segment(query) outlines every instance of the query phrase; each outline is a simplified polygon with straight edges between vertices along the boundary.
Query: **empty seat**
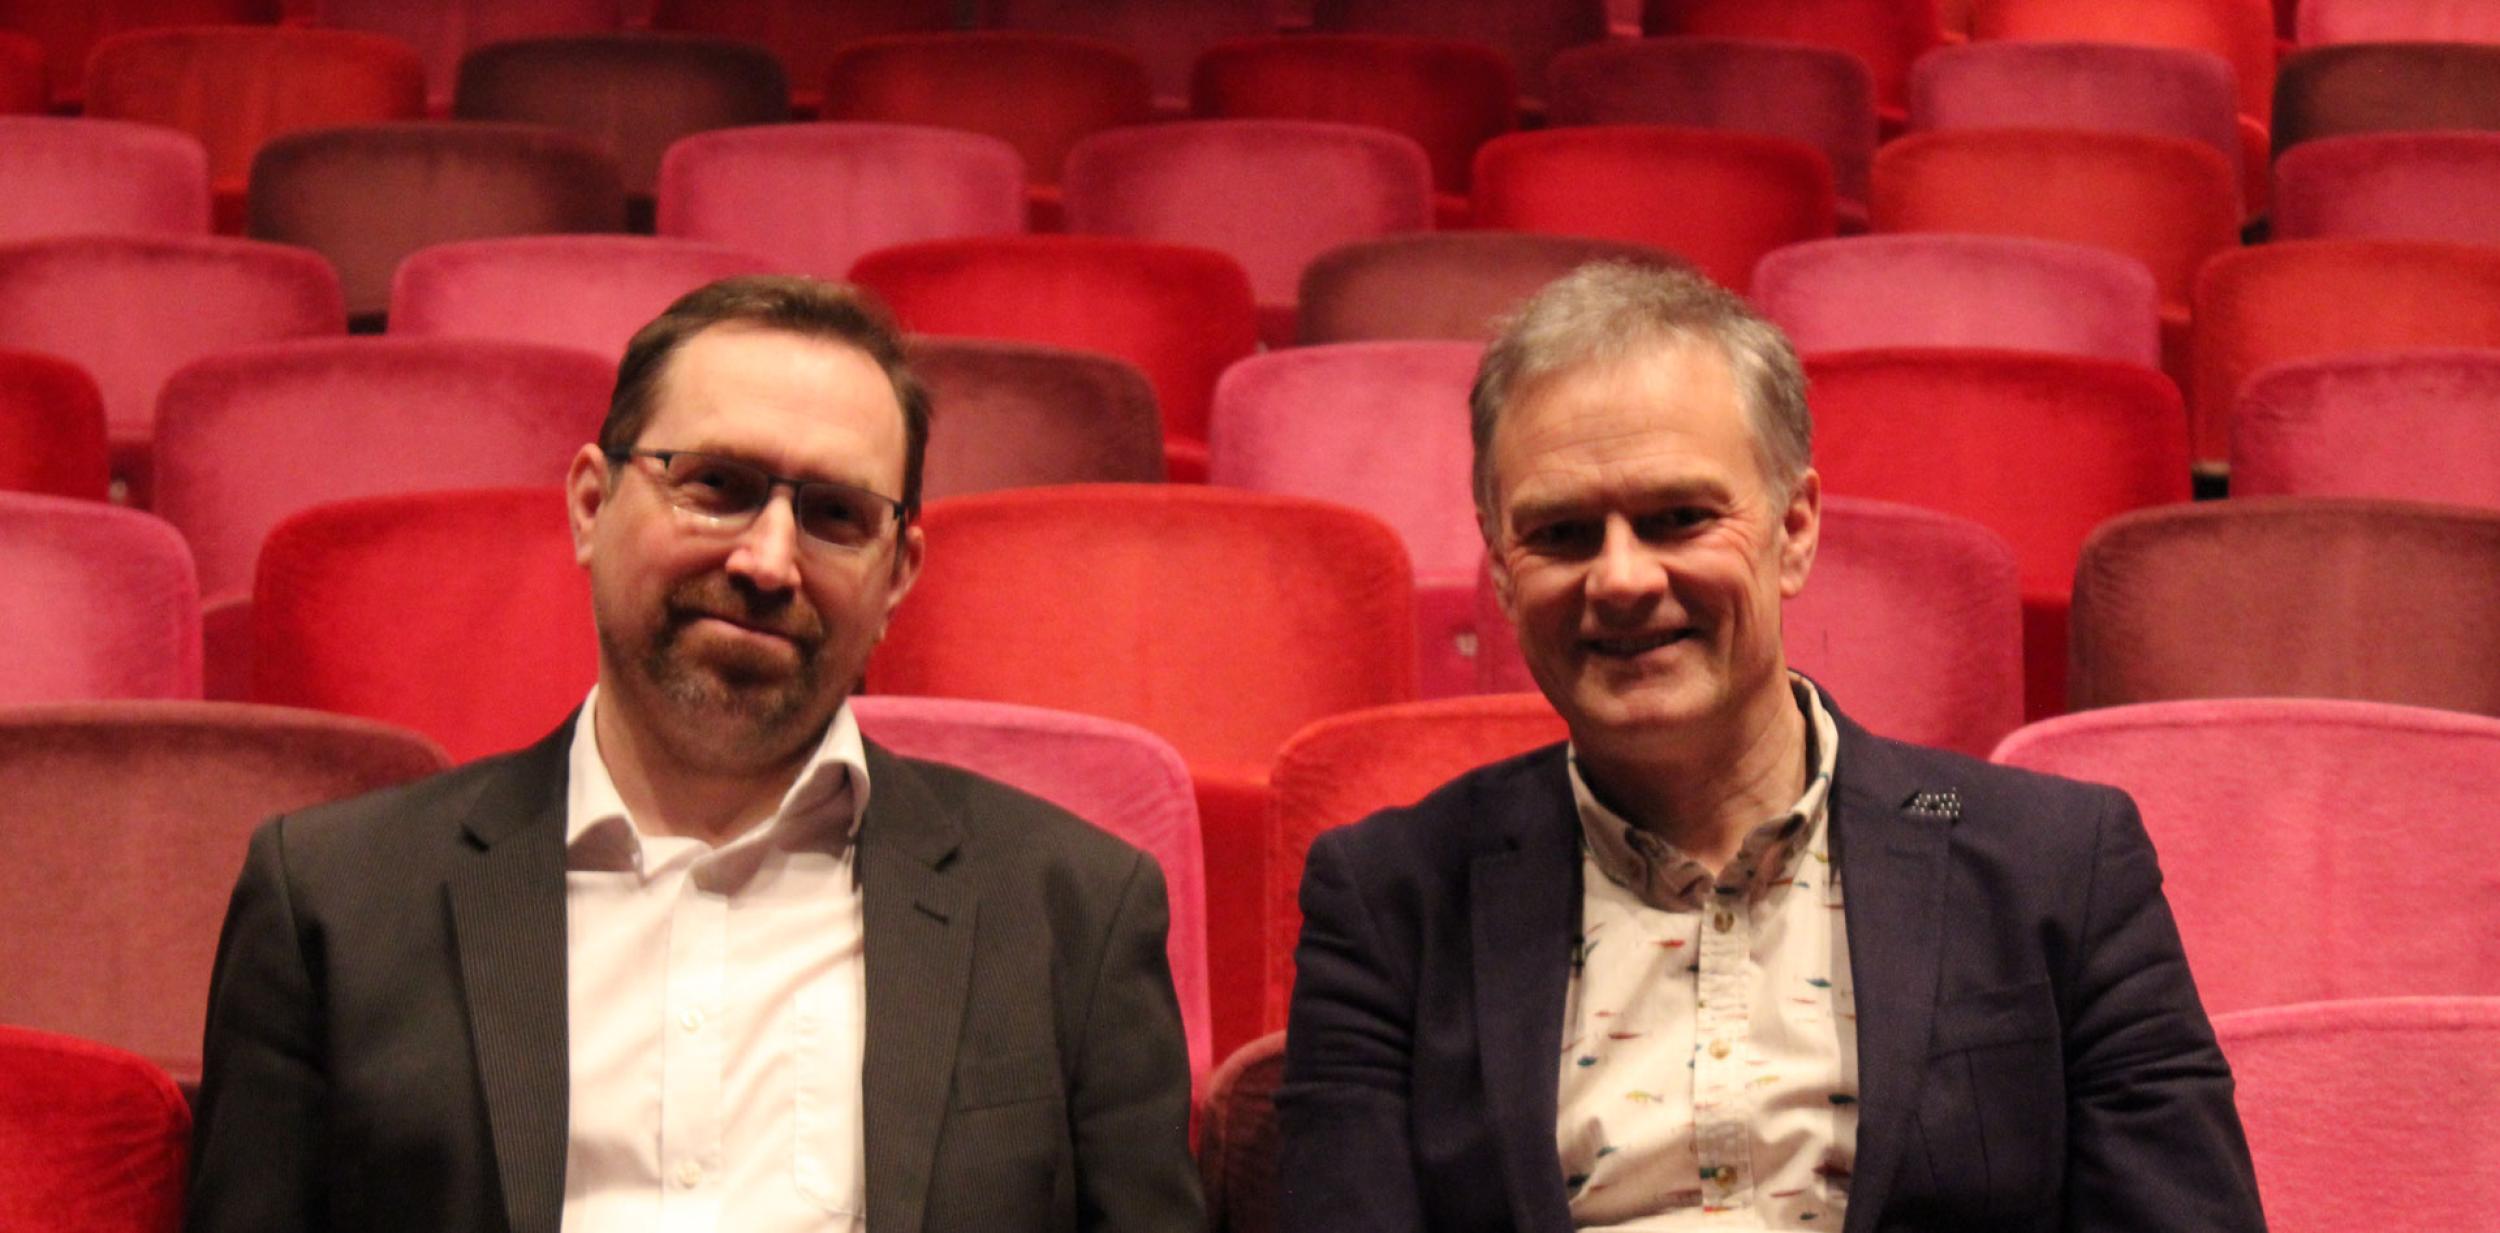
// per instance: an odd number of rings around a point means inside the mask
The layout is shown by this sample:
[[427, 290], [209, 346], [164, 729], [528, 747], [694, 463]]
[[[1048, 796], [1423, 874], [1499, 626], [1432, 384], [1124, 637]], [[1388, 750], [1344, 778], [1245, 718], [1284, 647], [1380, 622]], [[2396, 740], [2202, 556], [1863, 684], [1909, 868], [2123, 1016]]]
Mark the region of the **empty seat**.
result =
[[1763, 258], [1753, 274], [1752, 299], [1803, 354], [1885, 347], [1973, 347], [2051, 352], [2157, 366], [2162, 362], [2159, 295], [2151, 274], [2140, 261], [2106, 250], [2044, 240], [1944, 233], [1905, 233], [1814, 241], [1781, 248]]
[[2267, 696], [2347, 698], [2500, 715], [2500, 646], [2489, 635], [2489, 614], [2500, 609], [2500, 512], [2401, 502], [2285, 497], [2241, 499], [2132, 514], [2097, 530], [2086, 544], [2074, 580], [2072, 701], [2077, 708], [2174, 699]]
[[1199, 1123], [1198, 1156], [1211, 1233], [1272, 1233], [1277, 1226], [1278, 1189], [1277, 1160], [1279, 1138], [1273, 1097], [1283, 1078], [1284, 1036], [1274, 1031], [1241, 1046], [1216, 1069]]
[[0, 115], [40, 114], [46, 110], [49, 100], [42, 45], [33, 38], [8, 30], [0, 30]]
[[175, 530], [154, 516], [97, 501], [0, 491], [0, 578], [0, 626], [10, 632], [0, 647], [0, 705], [72, 700], [197, 698], [202, 685], [202, 640], [199, 595], [191, 553]]
[[1879, 133], [1873, 81], [1862, 59], [1837, 49], [1757, 39], [1687, 37], [1599, 43], [1557, 55], [1551, 69], [1547, 120], [1550, 125], [1659, 124], [1762, 134], [1799, 140], [1822, 151], [1832, 167], [1844, 222], [1854, 229], [1864, 229], [1869, 170]]
[[429, 111], [440, 116], [450, 109], [461, 59], [471, 50], [500, 41], [615, 31], [623, 27], [625, 4], [620, 0], [312, 0], [315, 22], [325, 26], [361, 30], [393, 37], [418, 49], [426, 69]]
[[102, 501], [109, 493], [110, 469], [103, 399], [94, 379], [78, 365], [42, 352], [0, 348], [0, 490]]
[[349, 316], [369, 325], [387, 309], [392, 275], [402, 257], [436, 243], [496, 236], [622, 230], [626, 198], [614, 159], [577, 135], [530, 125], [439, 122], [334, 128], [294, 134], [271, 143], [254, 165], [249, 234], [316, 250], [338, 270]]
[[411, 733], [360, 720], [228, 703], [120, 702], [13, 708], [0, 713], [0, 777], [14, 797], [1, 850], [22, 881], [0, 906], [1, 1020], [80, 1035], [137, 1052], [184, 1079], [198, 1078], [202, 1025], [219, 927], [251, 832], [272, 816], [418, 778], [447, 766], [440, 750]]
[[1260, 306], [1263, 337], [1277, 346], [1291, 343], [1298, 283], [1311, 260], [1339, 244], [1429, 228], [1433, 222], [1432, 185], [1424, 151], [1408, 138], [1364, 127], [1294, 120], [1209, 120], [1144, 126], [1095, 134], [1070, 150], [1061, 188], [1068, 231], [1187, 244], [1222, 252], [1242, 264]]
[[2342, 43], [2393, 42], [2500, 43], [2500, 10], [2469, 0], [2301, 0], [2296, 16], [2297, 42], [2304, 47]]
[[[2500, 1132], [2487, 1094], [2500, 1087], [2500, 998], [2422, 997], [2336, 1001], [2268, 1008], [2217, 1016], [2212, 1025], [2233, 1071], [2236, 1099], [2271, 1228], [2280, 1233], [2335, 1233], [2384, 1221], [2391, 1207], [2401, 1207], [2406, 1227], [2424, 1233], [2474, 1233], [2500, 1199]], [[2373, 1160], [2366, 1185], [2356, 1187], [2348, 1163]]]
[[1607, 0], [1314, 0], [1310, 7], [1312, 28], [1317, 31], [1413, 35], [1467, 40], [1490, 45], [1506, 53], [1515, 65], [1523, 94], [1530, 105], [1543, 97], [1547, 64], [1561, 50], [1605, 39], [1610, 34]]
[[1214, 1064], [1207, 998], [1206, 881], [1198, 817], [1187, 766], [1169, 744], [1142, 728], [1092, 716], [1005, 703], [867, 694], [849, 701], [863, 735], [896, 753], [961, 766], [1041, 797], [1142, 849], [1159, 863], [1168, 903], [1167, 956], [1187, 1038], [1193, 1080], [1202, 1091]]
[[1299, 294], [1298, 331], [1302, 343], [1350, 342], [1383, 339], [1491, 339], [1497, 322], [1530, 294], [1579, 265], [1600, 260], [1675, 265], [1677, 258], [1649, 246], [1586, 238], [1519, 233], [1470, 231], [1399, 236], [1345, 245], [1318, 256], [1306, 269]]
[[2500, 129], [2500, 46], [2458, 43], [2358, 43], [2301, 49], [2284, 58], [2278, 83], [2271, 145], [2277, 156], [2310, 139], [2370, 132]]
[[[2121, 787], [2135, 798], [2162, 865], [2164, 888], [2204, 1005], [2215, 1013], [2318, 999], [2449, 992], [2500, 993], [2500, 905], [2454, 873], [2500, 859], [2500, 835], [2481, 822], [2500, 783], [2500, 720], [2390, 705], [2313, 699], [2245, 698], [2143, 704], [2065, 716], [2018, 731], [1994, 755], [1999, 762]], [[2389, 946], [2378, 904], [2397, 905], [2405, 919], [2440, 923]], [[2248, 831], [2262, 819], [2263, 842]]]
[[587, 575], [575, 559], [562, 493], [543, 489], [402, 493], [303, 508], [271, 529], [260, 557], [250, 610], [251, 700], [374, 719], [423, 733], [460, 761], [521, 747], [546, 735], [580, 704], [598, 672]]
[[2277, 197], [2272, 218], [2272, 237], [2279, 240], [2338, 237], [2389, 238], [2500, 245], [2500, 132], [2410, 132], [2353, 135], [2309, 141], [2286, 151], [2274, 166]]
[[74, 1037], [22, 1027], [0, 1026], [0, 1152], [9, 1162], [10, 1185], [0, 1195], [0, 1225], [25, 1229], [76, 1229], [91, 1233], [173, 1233], [181, 1224], [191, 1118], [182, 1094], [162, 1068], [134, 1054]]
[[1268, 35], [1277, 27], [1274, 0], [1031, 0], [988, 0], [982, 5], [987, 23], [1001, 29], [1042, 32], [1103, 39], [1133, 50], [1147, 66], [1161, 108], [1176, 112], [1187, 105], [1191, 70], [1198, 56], [1213, 44], [1229, 39]]
[[1134, 365], [1107, 355], [1040, 345], [975, 339], [920, 337], [910, 342], [911, 367], [930, 394], [933, 410], [921, 489], [922, 501], [1001, 489], [1077, 483], [1159, 482], [1165, 477], [1162, 426], [1152, 386]]
[[51, 102], [58, 107], [75, 109], [83, 99], [88, 63], [98, 42], [112, 35], [132, 31], [182, 26], [274, 23], [281, 16], [282, 0], [0, 0], [0, 27], [30, 34], [42, 48]]
[[1819, 151], [1800, 142], [1777, 137], [1652, 126], [1594, 126], [1515, 134], [1496, 139], [1478, 151], [1471, 212], [1476, 226], [1636, 242], [1671, 251], [1720, 284], [1743, 291], [1760, 256], [1785, 244], [1833, 235], [1837, 222], [1832, 168]]
[[661, 235], [711, 241], [770, 256], [784, 270], [830, 279], [842, 279], [861, 256], [876, 249], [923, 240], [1017, 234], [1025, 223], [1024, 165], [1012, 146], [994, 136], [914, 125], [863, 123], [821, 123], [754, 127], [697, 134], [670, 147], [660, 167], [656, 228]]
[[793, 89], [794, 103], [803, 114], [815, 114], [821, 104], [824, 87], [837, 51], [855, 40], [878, 35], [945, 31], [955, 27], [956, 0], [647, 0], [652, 29], [744, 39], [767, 47], [781, 60]]
[[1785, 41], [1832, 48], [1853, 54], [1869, 68], [1879, 105], [1896, 126], [1904, 109], [1906, 79], [1912, 64], [1944, 39], [1936, 0], [1789, 0], [1783, 3], [1759, 3], [1754, 0], [1649, 0], [1641, 6], [1643, 32], [1655, 35], [1709, 36]]
[[2500, 350], [2441, 350], [2372, 353], [2292, 362], [2265, 368], [2242, 385], [2232, 418], [2232, 496], [2296, 495], [2398, 498], [2500, 509]]
[[2199, 50], [2219, 55], [2231, 64], [2238, 87], [2239, 111], [2262, 128], [2271, 122], [2277, 55], [2274, 13], [2270, 0], [2098, 0], [2084, 5], [2062, 0], [1975, 0], [1972, 13], [1973, 41], [2102, 42]]
[[209, 231], [210, 209], [206, 151], [195, 138], [151, 124], [80, 118], [0, 116], [0, 164], [8, 168], [10, 191], [0, 194], [0, 241], [89, 232], [109, 232], [196, 235]]
[[610, 235], [512, 237], [438, 244], [410, 253], [394, 274], [388, 318], [390, 334], [490, 338], [582, 348], [617, 361], [634, 333], [680, 296], [710, 282], [735, 275], [776, 272], [777, 267], [765, 257], [698, 241]]

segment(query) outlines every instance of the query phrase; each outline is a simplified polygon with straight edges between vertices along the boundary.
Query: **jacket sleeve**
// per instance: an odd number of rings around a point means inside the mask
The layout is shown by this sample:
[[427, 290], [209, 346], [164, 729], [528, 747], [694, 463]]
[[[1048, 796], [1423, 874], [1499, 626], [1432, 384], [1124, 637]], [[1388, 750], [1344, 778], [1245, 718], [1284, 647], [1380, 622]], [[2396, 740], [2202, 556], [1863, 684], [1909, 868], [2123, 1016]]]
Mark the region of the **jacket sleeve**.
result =
[[1143, 854], [1137, 855], [1104, 938], [1072, 1084], [1069, 1114], [1076, 1161], [1080, 1229], [1095, 1233], [1202, 1233], [1207, 1227], [1197, 1168], [1189, 1152], [1190, 1068], [1167, 956], [1168, 903], [1159, 867]]

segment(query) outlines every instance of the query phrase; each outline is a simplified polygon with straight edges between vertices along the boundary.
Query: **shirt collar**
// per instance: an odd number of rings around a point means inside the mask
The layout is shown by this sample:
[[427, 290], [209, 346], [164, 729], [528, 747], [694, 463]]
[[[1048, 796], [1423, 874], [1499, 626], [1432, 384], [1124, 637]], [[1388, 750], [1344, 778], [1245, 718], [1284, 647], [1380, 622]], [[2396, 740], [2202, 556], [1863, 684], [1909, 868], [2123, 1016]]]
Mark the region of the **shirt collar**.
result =
[[1829, 792], [1837, 761], [1838, 727], [1813, 682], [1792, 671], [1789, 675], [1793, 698], [1807, 720], [1805, 762], [1810, 771], [1803, 793], [1789, 809], [1750, 830], [1736, 855], [1716, 879], [1702, 864], [1667, 841], [1634, 826], [1596, 798], [1583, 777], [1574, 748], [1568, 760], [1569, 779], [1582, 828], [1583, 844], [1606, 877], [1638, 895], [1649, 907], [1686, 912], [1700, 908], [1714, 894], [1759, 896], [1786, 877], [1798, 853], [1810, 847], [1826, 824]]

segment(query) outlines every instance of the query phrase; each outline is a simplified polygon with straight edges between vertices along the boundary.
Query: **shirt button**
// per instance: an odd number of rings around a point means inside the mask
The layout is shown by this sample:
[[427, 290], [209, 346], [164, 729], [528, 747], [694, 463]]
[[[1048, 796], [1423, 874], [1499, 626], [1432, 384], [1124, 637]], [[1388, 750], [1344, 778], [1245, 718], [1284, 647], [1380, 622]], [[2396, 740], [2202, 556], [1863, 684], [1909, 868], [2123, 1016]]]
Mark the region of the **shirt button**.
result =
[[1716, 931], [1723, 933], [1729, 932], [1735, 924], [1733, 914], [1722, 909], [1714, 915], [1713, 926]]
[[680, 1013], [679, 1020], [680, 1026], [688, 1033], [699, 1032], [705, 1021], [705, 1017], [701, 1009], [689, 1007]]
[[1712, 1057], [1720, 1059], [1726, 1058], [1731, 1051], [1730, 1044], [1724, 1040], [1716, 1040], [1709, 1045], [1709, 1051]]
[[677, 1167], [674, 1174], [674, 1180], [680, 1187], [690, 1189], [700, 1185], [705, 1177], [704, 1166], [698, 1161], [690, 1159], [681, 1162]]

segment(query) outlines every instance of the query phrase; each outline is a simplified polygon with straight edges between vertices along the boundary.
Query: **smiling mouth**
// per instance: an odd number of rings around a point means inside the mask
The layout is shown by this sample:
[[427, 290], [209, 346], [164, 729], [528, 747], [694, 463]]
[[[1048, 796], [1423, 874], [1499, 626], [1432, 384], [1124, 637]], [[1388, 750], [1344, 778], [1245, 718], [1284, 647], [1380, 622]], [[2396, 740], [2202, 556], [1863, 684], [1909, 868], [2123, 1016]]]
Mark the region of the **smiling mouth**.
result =
[[1696, 631], [1688, 628], [1644, 634], [1583, 639], [1581, 644], [1594, 654], [1610, 658], [1633, 658], [1693, 637]]

